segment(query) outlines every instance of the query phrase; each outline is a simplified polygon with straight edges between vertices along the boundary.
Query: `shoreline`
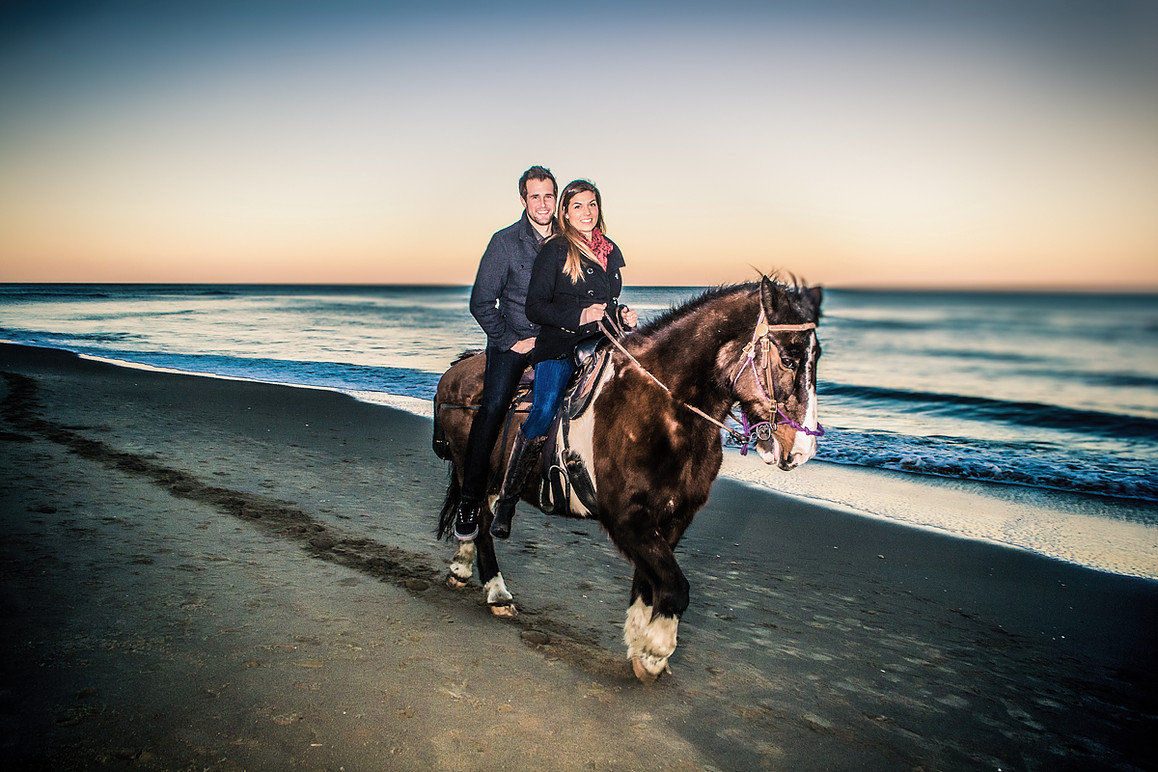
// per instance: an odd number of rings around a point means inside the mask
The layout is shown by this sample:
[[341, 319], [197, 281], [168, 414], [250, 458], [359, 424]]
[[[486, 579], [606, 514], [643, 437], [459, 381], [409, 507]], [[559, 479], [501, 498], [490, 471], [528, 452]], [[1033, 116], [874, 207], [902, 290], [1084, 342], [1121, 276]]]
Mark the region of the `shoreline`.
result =
[[455, 593], [440, 584], [454, 547], [432, 536], [447, 470], [430, 452], [428, 420], [331, 392], [126, 369], [83, 360], [59, 351], [0, 346], [0, 470], [19, 484], [0, 492], [6, 538], [0, 541], [0, 599], [4, 610], [0, 743], [17, 763], [31, 769], [313, 768], [614, 769], [1145, 769], [1154, 759], [1158, 583], [1094, 571], [1020, 551], [885, 522], [721, 478], [676, 553], [693, 589], [670, 674], [649, 688], [635, 682], [619, 641], [631, 571], [593, 522], [544, 517], [523, 505], [498, 559], [521, 612], [513, 621], [493, 618], [478, 587]]
[[[1158, 504], [1025, 486], [966, 480], [831, 463], [817, 459], [788, 474], [760, 463], [756, 459], [740, 457], [737, 449], [726, 447], [720, 476], [813, 503], [846, 509], [850, 513], [960, 538], [1012, 548], [1110, 574], [1158, 580]], [[430, 400], [381, 392], [366, 392], [332, 387], [277, 383], [235, 376], [183, 371], [86, 354], [74, 354], [82, 359], [135, 370], [272, 385], [348, 395], [364, 403], [396, 409], [430, 419], [433, 413]], [[985, 508], [985, 517], [978, 517], [978, 508]]]

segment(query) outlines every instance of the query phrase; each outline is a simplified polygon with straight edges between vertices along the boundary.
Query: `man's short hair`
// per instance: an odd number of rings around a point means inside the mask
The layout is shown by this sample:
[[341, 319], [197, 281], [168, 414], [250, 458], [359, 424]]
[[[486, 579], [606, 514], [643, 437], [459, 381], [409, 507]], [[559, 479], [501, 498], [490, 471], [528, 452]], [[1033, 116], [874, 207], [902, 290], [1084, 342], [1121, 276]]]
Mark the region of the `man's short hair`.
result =
[[520, 198], [525, 200], [527, 195], [527, 182], [530, 180], [550, 180], [553, 186], [554, 193], [557, 195], [558, 191], [557, 183], [551, 171], [545, 167], [536, 165], [531, 167], [523, 173], [519, 181], [519, 190]]

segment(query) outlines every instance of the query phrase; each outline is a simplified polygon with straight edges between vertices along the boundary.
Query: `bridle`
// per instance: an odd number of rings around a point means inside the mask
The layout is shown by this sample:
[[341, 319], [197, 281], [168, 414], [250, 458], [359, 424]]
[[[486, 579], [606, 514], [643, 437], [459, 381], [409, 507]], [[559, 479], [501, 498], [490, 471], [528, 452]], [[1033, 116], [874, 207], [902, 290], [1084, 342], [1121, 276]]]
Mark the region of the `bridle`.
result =
[[[769, 353], [772, 344], [771, 337], [773, 333], [815, 331], [816, 323], [771, 325], [767, 323], [762, 306], [751, 340], [742, 351], [736, 373], [732, 380], [732, 389], [746, 367], [750, 368], [760, 393], [770, 405], [773, 422], [764, 421], [750, 426], [746, 414], [741, 410], [742, 433], [713, 418], [694, 406], [672, 397], [679, 404], [727, 432], [741, 444], [741, 455], [746, 455], [753, 437], [764, 442], [770, 439], [776, 426], [784, 424], [811, 436], [822, 436], [825, 432], [819, 422], [815, 431], [802, 426], [784, 413], [775, 397]], [[600, 329], [616, 348], [628, 358], [638, 369], [671, 396], [671, 390], [635, 358], [620, 342], [614, 332], [600, 319], [598, 325]], [[758, 344], [763, 357], [763, 363], [768, 389], [764, 388], [755, 365], [755, 351]]]
[[[811, 429], [800, 424], [785, 414], [776, 398], [770, 353], [773, 333], [815, 331], [816, 323], [769, 325], [762, 306], [760, 314], [751, 339], [741, 352], [739, 362], [732, 380], [732, 388], [734, 393], [736, 383], [745, 370], [750, 370], [758, 390], [763, 398], [771, 406], [772, 421], [764, 421], [750, 426], [745, 412], [741, 410], [740, 422], [743, 428], [741, 455], [746, 455], [753, 435], [759, 440], [766, 441], [770, 439], [776, 427], [781, 424], [786, 424], [796, 430], [814, 437], [824, 436], [824, 427], [817, 422], [817, 429]], [[761, 380], [755, 361], [757, 346], [760, 352], [767, 390]]]

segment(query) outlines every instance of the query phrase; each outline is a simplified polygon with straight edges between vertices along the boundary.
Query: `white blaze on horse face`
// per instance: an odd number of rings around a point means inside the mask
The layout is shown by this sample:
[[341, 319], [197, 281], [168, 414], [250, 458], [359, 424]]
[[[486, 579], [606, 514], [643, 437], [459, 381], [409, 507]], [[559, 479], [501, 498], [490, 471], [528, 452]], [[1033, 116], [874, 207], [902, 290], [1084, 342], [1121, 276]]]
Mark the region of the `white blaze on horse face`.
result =
[[[802, 465], [814, 457], [817, 451], [817, 436], [801, 431], [795, 431], [795, 439], [788, 460], [788, 468], [794, 468]], [[801, 425], [810, 429], [814, 429], [818, 426], [817, 403], [815, 384], [812, 379], [813, 369], [809, 366], [804, 375], [806, 382], [804, 386], [807, 392], [807, 399], [806, 408]], [[817, 341], [814, 334], [810, 340], [807, 355], [803, 361], [807, 363], [814, 363], [814, 354]]]

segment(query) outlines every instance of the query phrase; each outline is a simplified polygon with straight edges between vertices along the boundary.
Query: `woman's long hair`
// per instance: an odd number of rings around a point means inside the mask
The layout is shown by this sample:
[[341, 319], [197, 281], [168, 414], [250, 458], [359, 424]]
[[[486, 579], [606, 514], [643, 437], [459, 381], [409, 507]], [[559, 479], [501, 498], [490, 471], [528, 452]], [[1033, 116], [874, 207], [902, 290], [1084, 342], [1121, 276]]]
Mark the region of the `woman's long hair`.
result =
[[582, 274], [581, 260], [584, 255], [595, 261], [595, 256], [589, 247], [583, 234], [571, 225], [565, 215], [567, 208], [574, 196], [582, 192], [590, 192], [594, 194], [599, 213], [596, 227], [605, 234], [605, 229], [600, 192], [594, 184], [583, 178], [571, 182], [565, 187], [560, 197], [558, 213], [559, 235], [568, 241], [568, 254], [563, 269], [564, 274], [569, 278], [572, 284], [577, 283]]

